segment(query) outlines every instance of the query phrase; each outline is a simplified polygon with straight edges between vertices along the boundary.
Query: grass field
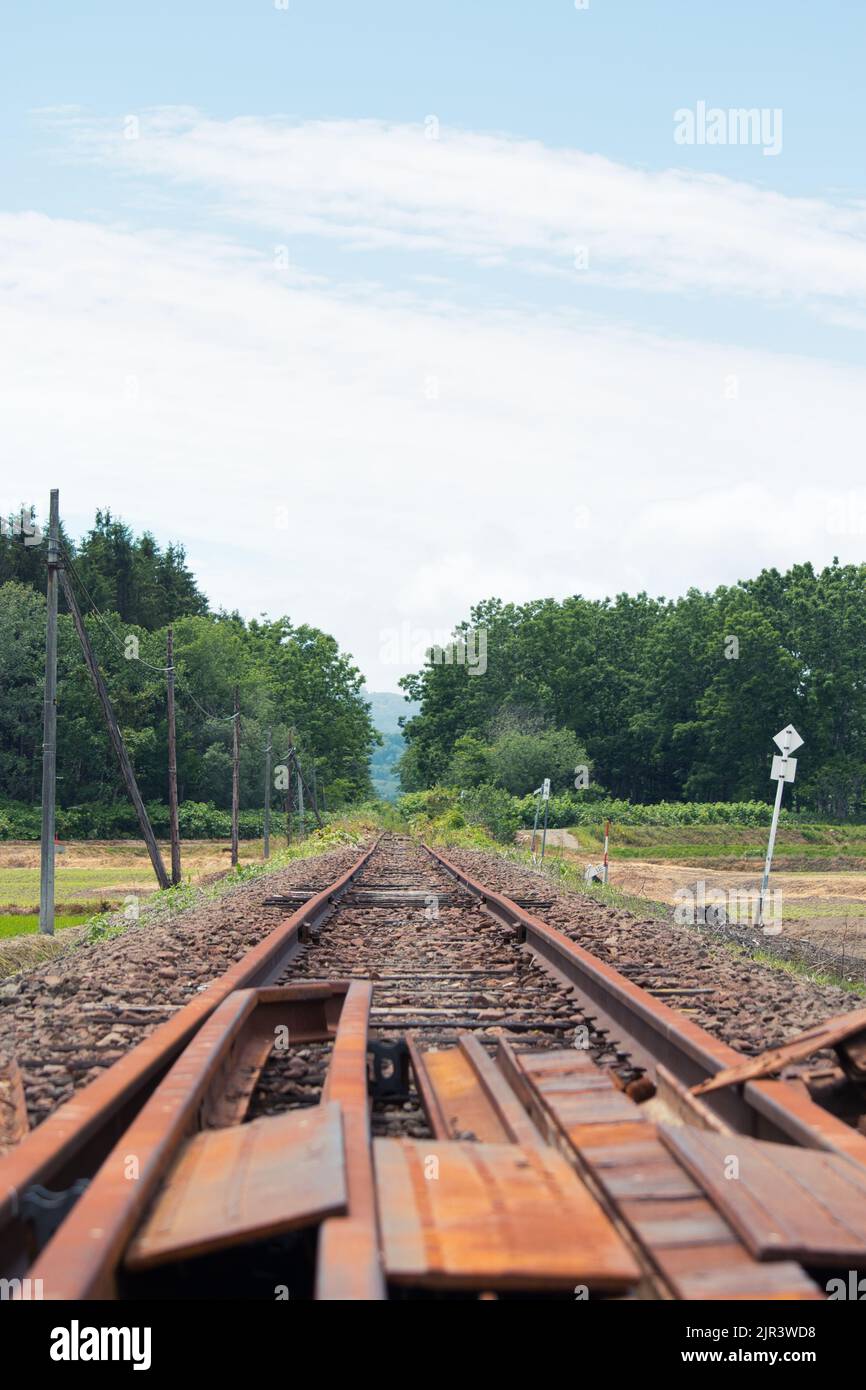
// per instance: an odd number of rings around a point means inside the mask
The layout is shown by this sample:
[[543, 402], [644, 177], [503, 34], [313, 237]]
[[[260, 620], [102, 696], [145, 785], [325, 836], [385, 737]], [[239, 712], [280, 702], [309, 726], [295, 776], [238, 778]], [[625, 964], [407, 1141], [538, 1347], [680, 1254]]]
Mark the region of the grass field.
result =
[[[160, 923], [194, 905], [214, 900], [251, 876], [278, 871], [298, 859], [312, 858], [346, 846], [358, 847], [381, 828], [378, 815], [365, 808], [331, 818], [325, 828], [287, 846], [283, 835], [271, 835], [271, 862], [264, 864], [262, 840], [241, 841], [239, 852], [239, 874], [231, 872], [229, 844], [215, 841], [189, 841], [182, 844], [183, 884], [159, 894], [146, 849], [131, 842], [68, 842], [59, 861], [55, 924], [59, 930], [51, 937], [37, 932], [39, 846], [28, 842], [0, 842], [0, 885], [15, 901], [8, 907], [0, 903], [0, 980], [79, 946], [97, 944], [127, 931], [137, 919], [111, 908], [102, 910], [103, 901], [116, 902], [122, 911], [126, 894], [142, 894], [141, 925]], [[65, 891], [83, 899], [74, 911], [58, 899]], [[166, 865], [170, 859], [167, 846], [161, 846]]]
[[[37, 914], [18, 914], [0, 915], [0, 939], [15, 936], [30, 934], [38, 931], [39, 920]], [[87, 920], [87, 915], [64, 915], [56, 914], [54, 927], [58, 930], [79, 925]]]
[[[783, 936], [805, 940], [839, 954], [866, 959], [866, 826], [806, 826], [779, 828], [770, 885], [779, 905]], [[610, 845], [610, 885], [639, 899], [675, 906], [683, 891], [703, 880], [706, 890], [758, 890], [768, 840], [768, 827], [694, 826], [624, 826], [613, 824]], [[604, 831], [600, 825], [549, 831], [548, 853], [580, 868], [600, 861]]]
[[[726, 825], [691, 826], [625, 826], [616, 824], [612, 830], [612, 845], [619, 859], [681, 862], [696, 865], [731, 861], [731, 867], [753, 860], [762, 861], [766, 851], [768, 827], [737, 827]], [[779, 827], [775, 855], [779, 868], [789, 861], [792, 868], [813, 866], [818, 871], [834, 867], [866, 870], [866, 825], [824, 826]], [[568, 832], [582, 849], [595, 853], [603, 844], [603, 826], [574, 826]]]
[[[115, 900], [131, 890], [151, 890], [157, 886], [152, 870], [146, 871], [134, 866], [120, 866], [102, 869], [66, 869], [58, 864], [55, 877], [57, 904], [93, 902], [92, 911], [99, 911], [101, 898]], [[0, 909], [38, 906], [39, 894], [39, 869], [0, 869]]]
[[[55, 859], [55, 899], [57, 916], [68, 926], [97, 913], [122, 907], [126, 896], [146, 896], [156, 891], [158, 885], [145, 847], [135, 842], [89, 842], [66, 843]], [[29, 923], [39, 904], [39, 845], [32, 842], [0, 842], [0, 937], [33, 930]], [[197, 884], [230, 868], [230, 846], [227, 841], [189, 841], [182, 845], [182, 879]], [[253, 840], [240, 842], [239, 859], [242, 865], [262, 860], [262, 840]], [[170, 867], [169, 846], [161, 845], [165, 866]], [[286, 841], [272, 837], [272, 848], [275, 853]]]

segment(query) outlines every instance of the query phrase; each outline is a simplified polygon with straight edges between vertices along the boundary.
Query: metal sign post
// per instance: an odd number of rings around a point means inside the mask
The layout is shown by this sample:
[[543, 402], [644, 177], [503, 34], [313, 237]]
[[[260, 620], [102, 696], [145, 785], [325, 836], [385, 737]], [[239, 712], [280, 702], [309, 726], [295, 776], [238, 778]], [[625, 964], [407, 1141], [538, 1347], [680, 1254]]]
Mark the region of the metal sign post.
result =
[[551, 783], [549, 778], [544, 778], [542, 786], [542, 799], [544, 803], [544, 817], [541, 858], [541, 863], [543, 864], [546, 848], [546, 840], [548, 824], [548, 815]]
[[531, 841], [531, 860], [534, 865], [536, 862], [536, 841], [539, 817], [540, 812], [542, 787], [534, 790], [533, 794], [536, 798], [535, 816]]
[[784, 786], [786, 782], [794, 783], [796, 773], [797, 759], [789, 755], [803, 744], [803, 740], [793, 725], [789, 724], [774, 736], [774, 741], [780, 750], [780, 755], [774, 755], [771, 772], [771, 780], [777, 780], [777, 789], [765, 863], [760, 892], [757, 918], [758, 926], [763, 927], [763, 914]]

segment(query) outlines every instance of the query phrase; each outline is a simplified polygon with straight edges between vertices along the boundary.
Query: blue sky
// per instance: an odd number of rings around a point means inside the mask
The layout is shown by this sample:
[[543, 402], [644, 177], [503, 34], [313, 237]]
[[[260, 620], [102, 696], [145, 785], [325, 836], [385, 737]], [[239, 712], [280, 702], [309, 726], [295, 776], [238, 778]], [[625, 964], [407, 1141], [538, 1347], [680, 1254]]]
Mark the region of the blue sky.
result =
[[[4, 6], [0, 50], [0, 306], [8, 325], [3, 447], [11, 488], [59, 486], [73, 533], [107, 503], [136, 525], [183, 541], [214, 602], [320, 622], [356, 655], [374, 688], [392, 689], [419, 649], [492, 592], [511, 599], [645, 587], [660, 594], [730, 582], [767, 564], [863, 558], [862, 440], [866, 259], [862, 142], [865, 8], [848, 3], [611, 3], [330, 3], [48, 4]], [[781, 112], [781, 152], [767, 156], [759, 144], [676, 144], [673, 112], [700, 104]], [[319, 558], [325, 533], [340, 539], [324, 577]]]
[[[223, 119], [245, 112], [324, 118], [374, 117], [410, 122], [433, 110], [448, 124], [527, 136], [555, 146], [574, 146], [657, 169], [670, 164], [670, 111], [702, 97], [722, 106], [783, 106], [789, 155], [768, 165], [754, 149], [718, 150], [711, 164], [725, 176], [754, 177], [779, 190], [814, 194], [837, 189], [861, 196], [863, 90], [862, 77], [866, 10], [848, 0], [770, 0], [696, 4], [691, 0], [592, 0], [584, 12], [565, 0], [529, 5], [511, 0], [437, 0], [437, 4], [291, 0], [285, 12], [264, 0], [153, 0], [147, 5], [44, 0], [38, 5], [8, 3], [3, 7], [2, 106], [7, 133], [3, 153], [4, 187], [13, 171], [20, 187], [48, 194], [45, 170], [30, 163], [37, 146], [27, 113], [43, 105], [84, 104], [107, 113], [155, 105], [190, 104]], [[709, 151], [684, 151], [682, 162], [705, 168]]]

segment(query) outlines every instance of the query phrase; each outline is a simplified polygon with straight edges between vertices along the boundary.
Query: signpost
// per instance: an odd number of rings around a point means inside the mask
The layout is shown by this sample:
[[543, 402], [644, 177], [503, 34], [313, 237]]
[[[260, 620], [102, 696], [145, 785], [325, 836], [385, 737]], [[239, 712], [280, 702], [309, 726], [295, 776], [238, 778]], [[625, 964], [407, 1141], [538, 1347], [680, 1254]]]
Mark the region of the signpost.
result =
[[531, 852], [531, 860], [534, 866], [536, 862], [536, 841], [541, 802], [542, 787], [538, 787], [532, 793], [536, 798], [535, 815], [530, 848]]
[[603, 869], [602, 881], [606, 885], [609, 880], [609, 849], [610, 827], [610, 821], [608, 818], [605, 823], [604, 842]]
[[766, 858], [761, 885], [758, 912], [758, 925], [763, 928], [763, 914], [784, 786], [786, 782], [793, 783], [796, 773], [797, 759], [789, 756], [805, 742], [791, 723], [774, 736], [774, 741], [780, 751], [780, 755], [774, 755], [771, 773], [771, 780], [777, 780], [777, 789]]
[[548, 815], [551, 783], [549, 778], [545, 778], [542, 785], [541, 796], [544, 803], [544, 818], [542, 844], [541, 859], [542, 865], [544, 860], [546, 847], [546, 839], [548, 824]]

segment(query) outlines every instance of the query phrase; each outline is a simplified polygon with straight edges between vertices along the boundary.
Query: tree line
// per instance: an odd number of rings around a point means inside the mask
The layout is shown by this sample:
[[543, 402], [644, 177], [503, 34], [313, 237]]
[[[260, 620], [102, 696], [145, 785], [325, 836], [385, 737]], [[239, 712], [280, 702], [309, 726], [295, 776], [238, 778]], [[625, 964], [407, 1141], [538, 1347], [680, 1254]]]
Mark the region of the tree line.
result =
[[[362, 692], [362, 676], [331, 635], [287, 617], [244, 621], [238, 613], [212, 612], [188, 567], [182, 545], [161, 548], [149, 533], [136, 537], [127, 525], [102, 510], [78, 546], [63, 537], [63, 553], [145, 800], [167, 799], [166, 645], [168, 624], [173, 626], [176, 679], [178, 788], [181, 800], [230, 806], [233, 687], [238, 685], [241, 716], [240, 789], [241, 807], [259, 807], [263, 799], [264, 755], [268, 728], [272, 729], [274, 764], [294, 740], [308, 781], [314, 774], [330, 808], [370, 795], [369, 758], [377, 739]], [[39, 803], [41, 782], [46, 560], [47, 546], [20, 526], [20, 517], [6, 520], [0, 540], [0, 800], [31, 806]], [[79, 644], [61, 596], [58, 630], [58, 802], [65, 807], [123, 800], [124, 795], [105, 726]]]
[[[570, 730], [575, 744], [560, 746], [589, 767], [590, 785], [635, 802], [768, 800], [775, 789], [769, 778], [773, 734], [792, 721], [804, 738], [791, 804], [831, 817], [862, 815], [866, 782], [866, 565], [840, 565], [837, 560], [818, 572], [807, 562], [782, 573], [774, 569], [710, 593], [692, 589], [674, 601], [642, 593], [595, 601], [576, 595], [559, 602], [549, 598], [518, 605], [492, 599], [479, 603], [454, 631], [459, 642], [472, 630], [486, 632], [487, 668], [483, 675], [442, 655], [402, 682], [407, 696], [422, 703], [420, 713], [405, 724], [407, 747], [399, 765], [403, 790], [412, 792], [439, 784], [478, 785], [480, 781], [508, 788], [516, 759], [508, 757], [506, 730], [535, 738]], [[570, 769], [561, 767], [550, 748], [555, 791], [571, 785]], [[530, 759], [522, 792], [530, 791], [537, 760]]]

